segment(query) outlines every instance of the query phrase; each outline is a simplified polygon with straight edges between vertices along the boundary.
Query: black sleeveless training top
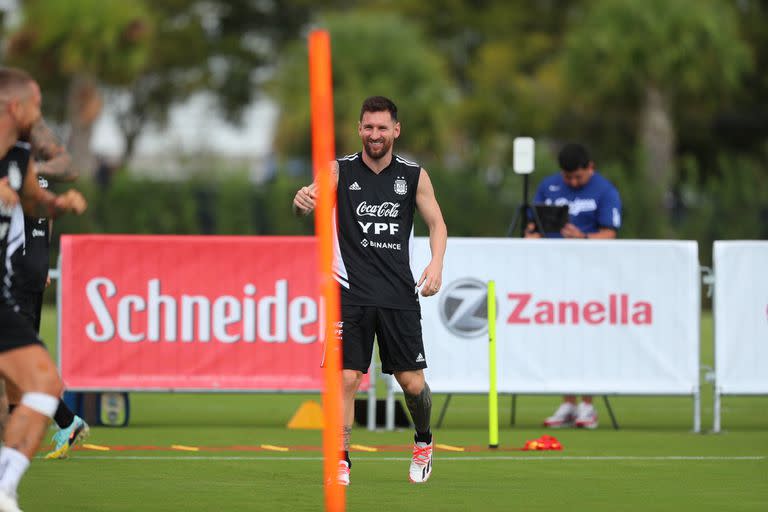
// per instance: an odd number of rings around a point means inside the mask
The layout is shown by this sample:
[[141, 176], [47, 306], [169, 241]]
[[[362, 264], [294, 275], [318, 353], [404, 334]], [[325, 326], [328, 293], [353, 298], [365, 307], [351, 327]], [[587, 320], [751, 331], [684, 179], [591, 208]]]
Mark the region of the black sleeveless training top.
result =
[[337, 194], [337, 221], [334, 268], [336, 278], [341, 285], [341, 305], [363, 305], [399, 309], [420, 310], [418, 296], [412, 271], [410, 267], [416, 194], [421, 166], [393, 154], [391, 164], [376, 175], [363, 161], [361, 152], [338, 159], [339, 171]]

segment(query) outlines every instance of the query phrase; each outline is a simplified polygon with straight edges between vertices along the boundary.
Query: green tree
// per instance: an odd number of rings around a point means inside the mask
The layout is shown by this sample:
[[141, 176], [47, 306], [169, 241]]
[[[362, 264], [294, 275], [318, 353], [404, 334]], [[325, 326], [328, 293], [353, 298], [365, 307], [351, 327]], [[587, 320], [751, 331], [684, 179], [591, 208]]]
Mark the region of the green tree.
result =
[[[711, 166], [719, 160], [715, 152], [724, 148], [740, 152], [745, 151], [758, 158], [763, 158], [764, 165], [768, 165], [766, 142], [768, 138], [768, 72], [768, 30], [766, 30], [766, 19], [768, 19], [768, 2], [763, 0], [736, 1], [741, 32], [752, 51], [754, 64], [743, 80], [744, 85], [738, 92], [732, 104], [723, 105], [715, 121], [714, 129], [704, 134], [710, 136], [703, 141], [704, 150], [699, 152], [700, 165]], [[683, 133], [696, 133], [689, 129]]]
[[[196, 92], [206, 91], [212, 94], [221, 112], [231, 121], [238, 121], [243, 108], [257, 96], [270, 73], [280, 49], [289, 41], [294, 40], [316, 10], [333, 3], [329, 0], [280, 2], [160, 0], [145, 3], [141, 0], [110, 2], [99, 0], [30, 0], [23, 3], [24, 23], [9, 39], [7, 61], [30, 70], [41, 82], [46, 99], [45, 114], [70, 125], [70, 148], [77, 161], [90, 162], [90, 131], [102, 101], [101, 96], [105, 91], [112, 94], [125, 144], [121, 161], [125, 162], [132, 156], [137, 138], [147, 123], [165, 124], [170, 107], [183, 102]], [[73, 106], [67, 115], [63, 108], [68, 96]]]
[[148, 122], [165, 125], [170, 107], [184, 101], [197, 92], [206, 91], [212, 94], [220, 111], [231, 121], [238, 122], [243, 110], [260, 92], [264, 82], [270, 75], [279, 51], [287, 42], [295, 40], [316, 9], [322, 8], [328, 1], [295, 0], [290, 2], [235, 2], [224, 0], [193, 2], [186, 0], [154, 0], [151, 7], [153, 18], [160, 20], [148, 63], [135, 78], [130, 88], [117, 91], [124, 96], [118, 115], [118, 121], [126, 142], [123, 161], [127, 161], [133, 153], [136, 139]]
[[473, 169], [490, 183], [498, 184], [512, 166], [512, 141], [515, 136], [524, 135], [548, 137], [559, 114], [562, 83], [558, 62], [564, 31], [569, 15], [581, 4], [581, 0], [563, 0], [556, 2], [510, 2], [506, 0], [452, 0], [445, 2], [414, 2], [407, 0], [390, 0], [377, 3], [380, 9], [394, 8], [420, 24], [448, 63], [450, 71], [460, 91], [460, 125], [462, 132], [460, 154], [465, 167]]
[[611, 116], [613, 111], [636, 121], [636, 138], [642, 147], [645, 176], [660, 195], [668, 192], [674, 180], [674, 161], [677, 145], [676, 113], [694, 106], [700, 115], [712, 116], [717, 104], [740, 87], [742, 74], [750, 68], [750, 51], [740, 37], [732, 4], [717, 0], [648, 0], [641, 2], [633, 0], [602, 0], [586, 4], [587, 8], [574, 18], [566, 40], [563, 59], [574, 108], [592, 112], [591, 117], [602, 115]]
[[[391, 97], [398, 106], [403, 129], [398, 145], [420, 158], [435, 158], [447, 149], [452, 127], [453, 89], [442, 60], [431, 49], [417, 27], [396, 15], [352, 12], [326, 15], [318, 25], [328, 29], [331, 35], [336, 137], [337, 152], [341, 154], [358, 151], [361, 144], [356, 130], [361, 102], [368, 96], [380, 94]], [[287, 51], [268, 90], [280, 106], [281, 112], [276, 139], [276, 149], [284, 155], [308, 159], [311, 152], [307, 43], [302, 41], [292, 45]]]
[[105, 2], [101, 0], [30, 0], [23, 3], [23, 23], [10, 37], [6, 51], [6, 63], [28, 69], [40, 83], [46, 100], [44, 110], [58, 119], [67, 119], [70, 133], [69, 145], [75, 165], [83, 171], [91, 171], [95, 168], [90, 148], [93, 125], [101, 110], [102, 98], [101, 86], [128, 86], [146, 63], [154, 31], [150, 14], [143, 0], [123, 0], [119, 2]]

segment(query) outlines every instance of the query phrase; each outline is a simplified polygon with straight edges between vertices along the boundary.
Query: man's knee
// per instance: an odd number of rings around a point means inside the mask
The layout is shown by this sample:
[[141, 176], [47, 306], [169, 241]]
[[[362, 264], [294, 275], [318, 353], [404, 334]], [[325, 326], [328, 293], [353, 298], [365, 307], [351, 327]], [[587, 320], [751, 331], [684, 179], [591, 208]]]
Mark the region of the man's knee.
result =
[[56, 368], [47, 351], [41, 345], [31, 345], [4, 353], [0, 359], [2, 370], [5, 374], [9, 389], [17, 388], [17, 395], [31, 392], [35, 392], [58, 396], [63, 392], [63, 385]]
[[54, 367], [49, 368], [26, 375], [23, 382], [19, 383], [18, 387], [22, 396], [27, 393], [34, 392], [49, 395], [56, 397], [60, 397], [63, 392], [63, 384]]
[[423, 372], [419, 371], [410, 371], [406, 372], [401, 372], [395, 375], [404, 393], [411, 395], [418, 395], [423, 391], [425, 384], [425, 380]]
[[342, 371], [342, 384], [344, 391], [349, 392], [356, 392], [362, 380], [363, 373], [359, 371], [355, 370], [350, 370], [346, 369]]

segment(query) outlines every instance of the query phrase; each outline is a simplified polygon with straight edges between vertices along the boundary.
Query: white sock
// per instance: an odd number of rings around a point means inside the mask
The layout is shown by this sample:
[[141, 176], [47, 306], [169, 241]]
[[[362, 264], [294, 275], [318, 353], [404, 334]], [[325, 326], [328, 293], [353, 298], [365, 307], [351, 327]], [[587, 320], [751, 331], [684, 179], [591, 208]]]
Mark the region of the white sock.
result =
[[0, 450], [0, 489], [13, 496], [16, 496], [17, 487], [30, 462], [28, 458], [20, 452], [12, 448], [2, 447]]

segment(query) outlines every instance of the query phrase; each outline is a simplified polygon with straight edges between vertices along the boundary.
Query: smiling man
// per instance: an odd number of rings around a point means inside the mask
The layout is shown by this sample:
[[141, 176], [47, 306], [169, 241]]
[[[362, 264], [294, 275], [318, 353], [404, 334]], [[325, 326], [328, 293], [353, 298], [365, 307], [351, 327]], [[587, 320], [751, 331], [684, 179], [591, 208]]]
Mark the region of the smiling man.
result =
[[[393, 146], [401, 131], [395, 104], [385, 97], [375, 96], [365, 100], [362, 106], [358, 131], [364, 151], [337, 159], [332, 165], [336, 188], [337, 242], [338, 251], [335, 263], [335, 277], [341, 285], [341, 300], [343, 368], [343, 458], [339, 463], [338, 481], [343, 485], [349, 485], [350, 470], [349, 447], [354, 414], [354, 397], [370, 365], [375, 337], [378, 343], [383, 372], [394, 375], [401, 387], [416, 430], [409, 480], [415, 483], [427, 482], [432, 470], [431, 394], [422, 370], [427, 367], [422, 335], [418, 289], [424, 297], [435, 295], [441, 287], [443, 262], [447, 238], [447, 230], [427, 172], [419, 165], [393, 153]], [[428, 228], [432, 258], [416, 283], [410, 267], [410, 257], [415, 209], [419, 211]], [[294, 213], [307, 216], [316, 206], [316, 185], [312, 185], [299, 189], [293, 201]]]

